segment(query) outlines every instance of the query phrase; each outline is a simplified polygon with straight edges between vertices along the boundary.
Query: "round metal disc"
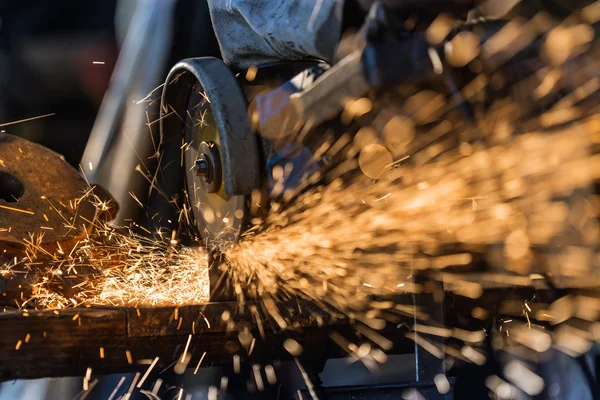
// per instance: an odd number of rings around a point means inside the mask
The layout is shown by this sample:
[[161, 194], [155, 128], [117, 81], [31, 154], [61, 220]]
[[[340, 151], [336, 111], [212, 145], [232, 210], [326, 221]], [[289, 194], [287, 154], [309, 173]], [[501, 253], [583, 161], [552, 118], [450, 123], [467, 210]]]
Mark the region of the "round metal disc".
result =
[[82, 176], [56, 153], [39, 145], [18, 137], [0, 132], [0, 252], [4, 251], [4, 245], [21, 245], [28, 239], [30, 234], [40, 235], [40, 246], [49, 248], [58, 242], [64, 244], [83, 235], [82, 230], [92, 223], [97, 208], [89, 201], [81, 201], [85, 193], [91, 189]]
[[[192, 120], [187, 119], [185, 127], [185, 135], [186, 149], [184, 157], [188, 193], [197, 227], [202, 238], [208, 247], [214, 249], [221, 249], [226, 248], [238, 241], [243, 224], [244, 218], [247, 213], [245, 208], [246, 200], [244, 195], [226, 196], [223, 181], [216, 193], [208, 193], [205, 189], [206, 185], [202, 178], [196, 175], [195, 163], [200, 154], [199, 149], [209, 143], [216, 145], [217, 149], [221, 152], [221, 143], [210, 101], [200, 83], [196, 83], [191, 92], [187, 109]], [[223, 179], [222, 172], [219, 178]], [[223, 171], [222, 164], [219, 168]]]

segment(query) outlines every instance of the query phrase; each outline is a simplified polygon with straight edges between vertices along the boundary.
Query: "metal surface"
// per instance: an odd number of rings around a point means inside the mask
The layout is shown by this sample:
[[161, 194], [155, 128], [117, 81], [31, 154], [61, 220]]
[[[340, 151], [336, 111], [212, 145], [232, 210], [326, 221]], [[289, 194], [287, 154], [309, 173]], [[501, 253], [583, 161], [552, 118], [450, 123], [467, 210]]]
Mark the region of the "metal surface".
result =
[[82, 176], [56, 153], [39, 145], [6, 133], [0, 133], [0, 248], [4, 249], [11, 248], [16, 251], [20, 251], [27, 241], [32, 242], [31, 234], [38, 238], [36, 242], [43, 247], [55, 247], [57, 242], [65, 243], [82, 235], [89, 223], [94, 219], [96, 208], [90, 201], [79, 201], [90, 188]]
[[[197, 149], [198, 159], [194, 162], [196, 179], [192, 177], [194, 184], [199, 183], [201, 187], [206, 194], [219, 193], [222, 181], [222, 164], [218, 144], [215, 142], [208, 142], [204, 141], [198, 142], [201, 132], [196, 132], [196, 134], [189, 143], [195, 143], [191, 146], [199, 145]], [[187, 153], [186, 155], [186, 161], [188, 160]]]
[[196, 161], [195, 165], [196, 171], [196, 175], [201, 177], [205, 177], [208, 173], [209, 164], [208, 163], [206, 159], [205, 161], [202, 157], [197, 160]]

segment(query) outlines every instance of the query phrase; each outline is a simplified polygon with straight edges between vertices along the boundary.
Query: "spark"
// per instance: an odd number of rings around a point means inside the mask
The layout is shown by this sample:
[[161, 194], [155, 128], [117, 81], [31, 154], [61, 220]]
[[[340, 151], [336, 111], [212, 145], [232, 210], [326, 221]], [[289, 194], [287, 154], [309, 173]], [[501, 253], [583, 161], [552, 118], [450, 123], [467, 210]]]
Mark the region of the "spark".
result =
[[115, 388], [111, 393], [111, 394], [108, 399], [109, 400], [113, 400], [118, 392], [120, 388], [124, 382], [126, 378], [125, 376], [122, 376]]
[[209, 321], [206, 317], [201, 311], [200, 314], [203, 318], [206, 324], [209, 329], [211, 328], [211, 325]]
[[216, 386], [210, 386], [208, 389], [208, 395], [207, 393], [208, 400], [217, 400], [218, 398], [218, 390]]
[[443, 72], [443, 65], [439, 56], [436, 50], [432, 48], [428, 48], [428, 54], [434, 68], [434, 72], [439, 75]]
[[87, 368], [86, 373], [83, 380], [83, 389], [84, 391], [88, 391], [89, 389], [89, 382], [91, 378], [92, 370], [91, 368]]
[[228, 382], [228, 378], [227, 376], [224, 376], [222, 377], [221, 378], [220, 390], [222, 391], [226, 391], [227, 390]]
[[137, 371], [132, 381], [127, 393], [123, 396], [123, 400], [128, 400], [130, 399], [135, 387], [138, 380], [140, 376], [140, 373], [138, 372]]
[[425, 339], [421, 336], [416, 333], [406, 333], [406, 337], [412, 340], [421, 347], [429, 353], [439, 359], [443, 359], [444, 355], [442, 351], [432, 342]]
[[260, 365], [256, 364], [255, 363], [252, 367], [253, 372], [257, 389], [260, 391], [264, 391], [264, 383], [262, 378], [261, 369]]
[[272, 365], [269, 365], [265, 366], [265, 373], [269, 384], [273, 385], [277, 383], [277, 378], [275, 374], [274, 368]]
[[196, 375], [201, 365], [201, 364], [207, 353], [206, 351], [205, 351], [202, 356], [201, 356], [195, 369], [193, 373], [195, 375]]
[[390, 195], [391, 197], [391, 193], [389, 193], [381, 197], [374, 200], [374, 202], [378, 202], [388, 198]]
[[258, 70], [258, 68], [254, 66], [252, 66], [247, 70], [246, 75], [246, 80], [250, 82], [254, 80], [257, 74]]
[[302, 353], [303, 349], [301, 345], [296, 341], [293, 339], [286, 339], [283, 345], [286, 350], [293, 356], [298, 356]]
[[183, 363], [186, 357], [192, 337], [192, 335], [190, 334], [187, 341], [183, 352], [181, 358], [180, 362]]
[[83, 394], [79, 398], [79, 400], [84, 400], [96, 385], [99, 381], [98, 378], [95, 378], [89, 385], [87, 389], [85, 389]]
[[32, 215], [36, 215], [35, 214], [33, 211], [25, 210], [13, 207], [8, 206], [0, 205], [0, 208], [23, 213]]
[[514, 360], [510, 360], [504, 368], [504, 375], [530, 396], [536, 396], [544, 389], [544, 383], [543, 379], [528, 368], [522, 362]]
[[449, 392], [451, 388], [451, 387], [450, 383], [447, 378], [444, 374], [439, 374], [434, 377], [434, 382], [437, 389], [440, 394], [445, 394]]
[[234, 373], [239, 374], [241, 370], [241, 366], [240, 361], [241, 363], [240, 356], [238, 355], [234, 355], [233, 358], [233, 365]]
[[156, 357], [152, 362], [142, 377], [137, 385], [137, 388], [141, 388], [143, 384], [151, 372], [152, 370], [159, 360], [159, 357]]
[[139, 104], [149, 99], [154, 92], [160, 89], [164, 86], [164, 83], [163, 83], [151, 91], [147, 96], [140, 100], [135, 103], [138, 104]]
[[163, 382], [163, 380], [161, 379], [157, 379], [154, 385], [153, 384], [152, 393], [155, 395], [157, 395], [160, 388]]
[[39, 119], [48, 117], [53, 116], [56, 114], [54, 113], [49, 113], [51, 114], [47, 114], [38, 116], [10, 122], [6, 123], [0, 124], [0, 127], [8, 126], [21, 123]]
[[403, 158], [397, 160], [392, 163], [385, 166], [387, 168], [392, 168], [398, 165], [404, 161], [410, 158], [410, 155], [406, 155], [408, 156], [402, 157]]
[[464, 346], [461, 350], [461, 354], [471, 361], [480, 366], [485, 364], [486, 360], [486, 357], [480, 352], [474, 349], [473, 347], [469, 346]]
[[252, 353], [256, 342], [256, 339], [254, 338], [252, 338], [252, 343], [251, 341], [250, 347], [248, 351], [248, 352], [249, 357]]
[[298, 358], [294, 357], [294, 360], [304, 380], [306, 386], [313, 400], [318, 400], [318, 398], [315, 391], [314, 386], [304, 368], [298, 359]]

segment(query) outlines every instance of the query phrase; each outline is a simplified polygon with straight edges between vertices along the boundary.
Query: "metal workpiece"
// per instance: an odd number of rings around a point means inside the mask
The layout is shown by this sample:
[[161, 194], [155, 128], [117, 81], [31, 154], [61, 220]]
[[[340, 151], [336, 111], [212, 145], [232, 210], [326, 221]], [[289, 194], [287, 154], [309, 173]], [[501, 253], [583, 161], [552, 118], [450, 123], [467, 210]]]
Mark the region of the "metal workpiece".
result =
[[129, 193], [132, 192], [141, 197], [148, 187], [148, 182], [136, 168], [139, 164], [144, 168], [153, 169], [152, 156], [158, 149], [152, 146], [153, 137], [157, 136], [150, 123], [157, 117], [155, 107], [148, 107], [144, 99], [156, 89], [156, 82], [162, 78], [171, 44], [173, 18], [176, 0], [142, 0], [137, 3], [116, 63], [108, 89], [105, 94], [81, 161], [81, 165], [90, 183], [101, 185], [108, 190], [121, 206], [116, 221], [122, 225], [126, 220], [135, 218], [139, 210], [139, 206]]
[[90, 186], [79, 172], [72, 167], [58, 154], [39, 145], [6, 133], [0, 133], [0, 248], [11, 254], [20, 254], [27, 245], [36, 245], [50, 252], [60, 246], [68, 246], [69, 242], [78, 240], [97, 217], [111, 219], [117, 205], [103, 189]]

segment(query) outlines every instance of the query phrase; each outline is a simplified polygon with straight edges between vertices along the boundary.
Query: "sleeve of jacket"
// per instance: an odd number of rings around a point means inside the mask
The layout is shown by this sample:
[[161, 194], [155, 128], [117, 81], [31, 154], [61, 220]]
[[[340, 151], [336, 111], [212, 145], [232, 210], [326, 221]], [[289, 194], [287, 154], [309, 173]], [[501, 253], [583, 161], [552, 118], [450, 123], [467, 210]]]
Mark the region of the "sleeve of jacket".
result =
[[240, 69], [275, 61], [299, 59], [309, 57], [330, 61], [334, 55], [341, 36], [342, 26], [343, 0], [208, 0], [214, 30], [225, 62]]

